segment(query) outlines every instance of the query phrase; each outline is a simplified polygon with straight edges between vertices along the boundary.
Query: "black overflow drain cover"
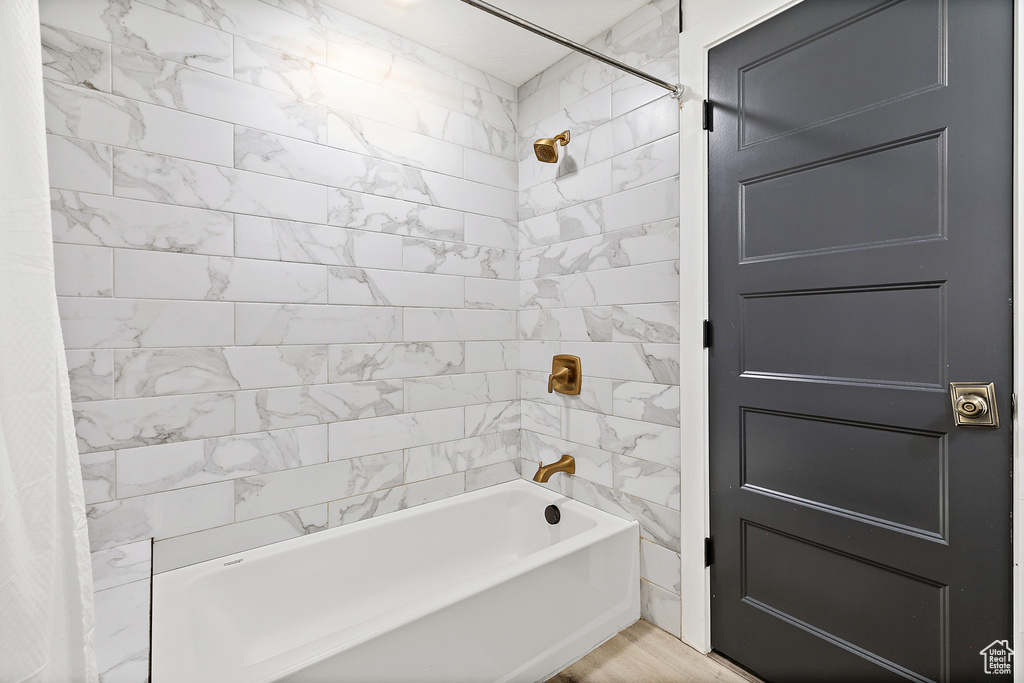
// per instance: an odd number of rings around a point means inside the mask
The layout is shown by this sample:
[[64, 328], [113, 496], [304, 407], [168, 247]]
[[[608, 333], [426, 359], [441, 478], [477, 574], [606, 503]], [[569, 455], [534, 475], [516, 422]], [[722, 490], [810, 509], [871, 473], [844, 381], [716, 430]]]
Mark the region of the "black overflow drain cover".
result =
[[548, 523], [553, 525], [558, 523], [560, 520], [560, 512], [557, 506], [553, 505], [550, 505], [545, 508], [545, 518]]

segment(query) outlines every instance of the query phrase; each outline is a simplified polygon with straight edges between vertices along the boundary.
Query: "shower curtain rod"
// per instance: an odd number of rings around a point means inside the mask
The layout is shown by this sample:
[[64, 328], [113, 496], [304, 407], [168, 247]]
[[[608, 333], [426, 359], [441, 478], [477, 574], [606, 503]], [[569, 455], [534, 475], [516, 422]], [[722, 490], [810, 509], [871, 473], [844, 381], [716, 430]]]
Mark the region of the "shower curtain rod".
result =
[[683, 86], [679, 84], [671, 84], [667, 82], [566, 38], [481, 0], [460, 0], [467, 4], [543, 37], [609, 65], [631, 74], [669, 91], [675, 99], [680, 100], [683, 94]]

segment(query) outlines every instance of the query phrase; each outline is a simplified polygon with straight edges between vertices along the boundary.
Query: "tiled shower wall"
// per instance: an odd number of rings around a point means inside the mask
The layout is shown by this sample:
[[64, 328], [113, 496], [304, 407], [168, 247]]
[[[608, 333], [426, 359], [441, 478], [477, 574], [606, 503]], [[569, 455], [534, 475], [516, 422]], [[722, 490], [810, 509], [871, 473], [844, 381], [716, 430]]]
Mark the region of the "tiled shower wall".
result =
[[[577, 55], [563, 60], [519, 89], [312, 0], [40, 0], [57, 283], [72, 381], [96, 572], [99, 655], [105, 681], [145, 679], [151, 537], [155, 538], [152, 568], [158, 572], [523, 476], [567, 451], [577, 457], [577, 477], [555, 476], [552, 487], [642, 524], [643, 616], [679, 634], [678, 232], [677, 109], [662, 90]], [[675, 81], [677, 35], [674, 1], [656, 0], [593, 41], [591, 46]], [[585, 377], [582, 397], [546, 394], [552, 354], [581, 355]], [[556, 167], [533, 160], [531, 142], [569, 128], [574, 138]]]
[[157, 572], [519, 477], [515, 89], [506, 83], [311, 0], [40, 0], [57, 283], [85, 479], [92, 550], [96, 551], [99, 654], [105, 681], [144, 679], [148, 641], [148, 539], [154, 536], [153, 569]]
[[[642, 616], [679, 637], [680, 631], [680, 583], [679, 282], [678, 105], [664, 90], [575, 53], [518, 88], [520, 254], [519, 258], [523, 477], [533, 476], [538, 460], [553, 462], [566, 452], [576, 457], [576, 477], [554, 476], [549, 485], [572, 497], [641, 523]], [[655, 0], [588, 44], [592, 47], [675, 84], [678, 76], [678, 3], [674, 0]], [[546, 393], [552, 355], [560, 353], [580, 356], [585, 380], [580, 397]], [[557, 165], [537, 163], [531, 145], [536, 138], [552, 137], [567, 128], [572, 136]]]

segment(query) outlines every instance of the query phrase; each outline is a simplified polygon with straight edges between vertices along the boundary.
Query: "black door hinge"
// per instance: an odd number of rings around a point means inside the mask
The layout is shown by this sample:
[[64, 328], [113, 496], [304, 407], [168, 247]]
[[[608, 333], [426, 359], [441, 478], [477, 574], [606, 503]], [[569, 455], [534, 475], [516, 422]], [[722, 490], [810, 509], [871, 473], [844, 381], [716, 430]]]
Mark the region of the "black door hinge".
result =
[[714, 549], [712, 537], [706, 537], [704, 540], [704, 547], [705, 567], [710, 567], [714, 562]]
[[703, 348], [710, 348], [712, 344], [713, 340], [713, 329], [711, 324], [709, 320], [703, 320]]
[[704, 100], [702, 106], [702, 129], [706, 131], [713, 132], [712, 104], [708, 100]]

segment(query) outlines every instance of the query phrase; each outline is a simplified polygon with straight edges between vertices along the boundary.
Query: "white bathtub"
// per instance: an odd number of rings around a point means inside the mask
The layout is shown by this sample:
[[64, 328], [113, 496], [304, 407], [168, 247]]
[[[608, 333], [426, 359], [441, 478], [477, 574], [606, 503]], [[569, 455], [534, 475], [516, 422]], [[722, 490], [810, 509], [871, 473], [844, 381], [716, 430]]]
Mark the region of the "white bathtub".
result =
[[[157, 575], [154, 580], [152, 658], [153, 683], [231, 682], [428, 682], [539, 681], [556, 672], [639, 618], [639, 526], [528, 483], [517, 481]], [[561, 510], [561, 522], [549, 526], [543, 510], [553, 502]]]

